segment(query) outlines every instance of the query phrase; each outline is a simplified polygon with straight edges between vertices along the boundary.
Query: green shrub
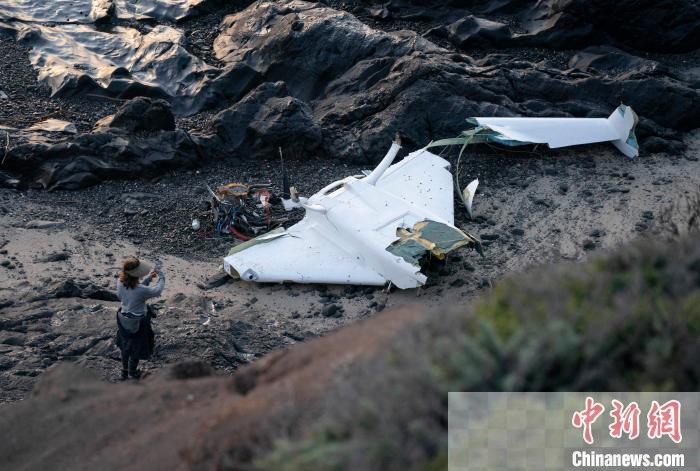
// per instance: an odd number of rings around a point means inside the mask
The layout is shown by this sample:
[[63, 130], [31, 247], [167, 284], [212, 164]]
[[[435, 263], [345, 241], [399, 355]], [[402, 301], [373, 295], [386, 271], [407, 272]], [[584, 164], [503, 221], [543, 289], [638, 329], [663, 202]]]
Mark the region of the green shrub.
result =
[[446, 469], [447, 395], [448, 391], [573, 391], [696, 390], [700, 384], [700, 243], [699, 237], [667, 245], [661, 242], [645, 241], [582, 265], [566, 264], [505, 280], [466, 310], [436, 310], [423, 321], [402, 331], [385, 351], [338, 374], [336, 383], [329, 389], [313, 420], [294, 437], [275, 441], [255, 458], [254, 464], [261, 469], [289, 470], [328, 469], [410, 469], [427, 470]]

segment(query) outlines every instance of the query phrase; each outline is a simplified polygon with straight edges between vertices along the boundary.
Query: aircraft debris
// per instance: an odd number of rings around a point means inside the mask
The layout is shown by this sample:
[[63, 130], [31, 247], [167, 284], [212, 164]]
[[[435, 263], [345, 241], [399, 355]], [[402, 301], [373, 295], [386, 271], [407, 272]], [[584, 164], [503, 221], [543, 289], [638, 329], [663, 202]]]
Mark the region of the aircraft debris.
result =
[[472, 203], [479, 183], [479, 179], [475, 179], [466, 186], [462, 192], [461, 199], [467, 211], [470, 218], [473, 217], [472, 208]]
[[475, 127], [465, 131], [456, 138], [431, 142], [426, 148], [438, 146], [455, 145], [465, 146], [471, 144], [489, 142], [511, 146], [546, 144], [551, 148], [557, 148], [602, 142], [610, 142], [627, 157], [637, 157], [639, 149], [635, 133], [635, 128], [638, 121], [637, 116], [629, 106], [621, 105], [607, 118], [533, 118], [511, 117], [473, 117], [466, 120]]
[[[551, 148], [557, 148], [610, 141], [620, 152], [631, 158], [638, 157], [639, 148], [635, 132], [638, 118], [630, 106], [621, 105], [607, 118], [532, 118], [510, 117], [474, 117], [466, 119], [473, 127], [461, 133], [458, 137], [430, 142], [425, 148], [460, 145], [461, 147], [454, 175], [455, 188], [459, 188], [461, 161], [464, 151], [468, 145], [489, 142], [509, 146], [517, 146], [539, 144], [546, 144]], [[474, 180], [461, 192], [457, 192], [470, 217], [472, 217], [472, 202], [479, 180]]]
[[431, 257], [444, 258], [446, 254], [461, 247], [481, 248], [478, 239], [454, 226], [454, 204], [452, 176], [449, 162], [423, 149], [410, 154], [400, 162], [392, 164], [401, 146], [395, 142], [379, 165], [368, 175], [348, 177], [330, 184], [306, 200], [299, 198], [299, 203], [307, 212], [301, 221], [287, 229], [281, 227], [234, 247], [224, 259], [224, 270], [233, 277], [248, 281], [380, 285], [390, 282], [402, 289], [420, 287], [428, 280], [421, 270], [420, 261]]
[[308, 201], [308, 198], [299, 196], [298, 190], [294, 187], [289, 187], [289, 191], [290, 199], [283, 198], [282, 201], [285, 210], [290, 211], [297, 208], [302, 208], [304, 203], [305, 205]]
[[427, 250], [434, 256], [441, 260], [445, 258], [448, 253], [461, 247], [467, 245], [471, 242], [461, 230], [447, 224], [429, 220], [425, 220], [416, 223], [412, 228], [397, 228], [397, 234], [400, 238], [389, 246], [386, 250], [415, 265], [419, 263]]
[[[211, 196], [210, 206], [213, 216], [214, 232], [217, 237], [224, 236], [232, 236], [242, 241], [246, 241], [279, 226], [288, 220], [283, 214], [285, 210], [280, 198], [273, 194], [269, 184], [263, 184], [249, 185], [235, 182], [218, 187], [215, 191], [208, 187], [207, 188]], [[195, 225], [193, 220], [193, 229], [198, 230]]]

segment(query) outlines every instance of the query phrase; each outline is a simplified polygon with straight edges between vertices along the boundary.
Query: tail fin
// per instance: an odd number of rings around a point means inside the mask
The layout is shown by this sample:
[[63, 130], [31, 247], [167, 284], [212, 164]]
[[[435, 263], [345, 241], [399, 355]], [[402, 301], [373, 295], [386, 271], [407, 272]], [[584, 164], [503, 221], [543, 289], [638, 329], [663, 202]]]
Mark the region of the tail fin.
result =
[[611, 115], [607, 120], [616, 131], [619, 137], [618, 139], [610, 142], [619, 150], [627, 156], [633, 158], [639, 156], [639, 148], [635, 133], [635, 129], [638, 119], [631, 107], [624, 105], [620, 105]]

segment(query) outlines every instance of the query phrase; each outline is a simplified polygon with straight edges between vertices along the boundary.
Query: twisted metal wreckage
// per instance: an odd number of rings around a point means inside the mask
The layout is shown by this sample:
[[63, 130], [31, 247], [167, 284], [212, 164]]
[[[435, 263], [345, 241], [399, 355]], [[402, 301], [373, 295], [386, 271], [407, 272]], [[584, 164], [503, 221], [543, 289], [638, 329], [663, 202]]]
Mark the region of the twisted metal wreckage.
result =
[[[247, 185], [242, 183], [230, 183], [214, 190], [206, 186], [212, 198], [209, 207], [213, 215], [214, 225], [214, 232], [216, 236], [230, 235], [242, 241], [247, 241], [284, 223], [287, 219], [280, 215], [280, 206], [281, 199], [273, 193], [270, 184]], [[199, 220], [194, 219], [193, 224], [193, 229], [200, 228]]]
[[[421, 262], [427, 255], [443, 259], [449, 253], [461, 247], [471, 247], [480, 251], [480, 243], [477, 238], [454, 226], [454, 182], [459, 182], [459, 169], [462, 153], [468, 144], [490, 142], [511, 146], [545, 144], [553, 148], [609, 141], [628, 157], [637, 157], [638, 147], [634, 131], [638, 119], [630, 107], [622, 105], [608, 118], [472, 118], [467, 121], [475, 126], [455, 138], [433, 142], [392, 165], [401, 145], [394, 141], [386, 155], [375, 169], [367, 175], [347, 177], [328, 185], [309, 198], [296, 199], [295, 204], [307, 210], [304, 218], [287, 229], [280, 227], [233, 247], [224, 260], [224, 270], [234, 278], [248, 281], [380, 285], [391, 283], [401, 289], [421, 287], [428, 279], [421, 271]], [[449, 145], [462, 145], [454, 178], [448, 161], [430, 152], [428, 148]], [[476, 179], [458, 194], [471, 216], [471, 204], [478, 183]]]

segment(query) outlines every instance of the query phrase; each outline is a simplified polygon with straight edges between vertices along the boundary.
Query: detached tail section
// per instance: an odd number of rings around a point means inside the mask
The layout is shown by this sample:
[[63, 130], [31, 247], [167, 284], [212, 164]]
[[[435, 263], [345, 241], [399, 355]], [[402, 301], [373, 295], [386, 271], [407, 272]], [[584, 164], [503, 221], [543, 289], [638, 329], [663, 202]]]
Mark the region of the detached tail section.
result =
[[618, 150], [627, 156], [633, 158], [639, 156], [639, 147], [635, 133], [635, 129], [638, 119], [632, 108], [626, 105], [621, 105], [615, 110], [607, 120], [609, 124], [615, 131], [619, 137], [611, 142]]

